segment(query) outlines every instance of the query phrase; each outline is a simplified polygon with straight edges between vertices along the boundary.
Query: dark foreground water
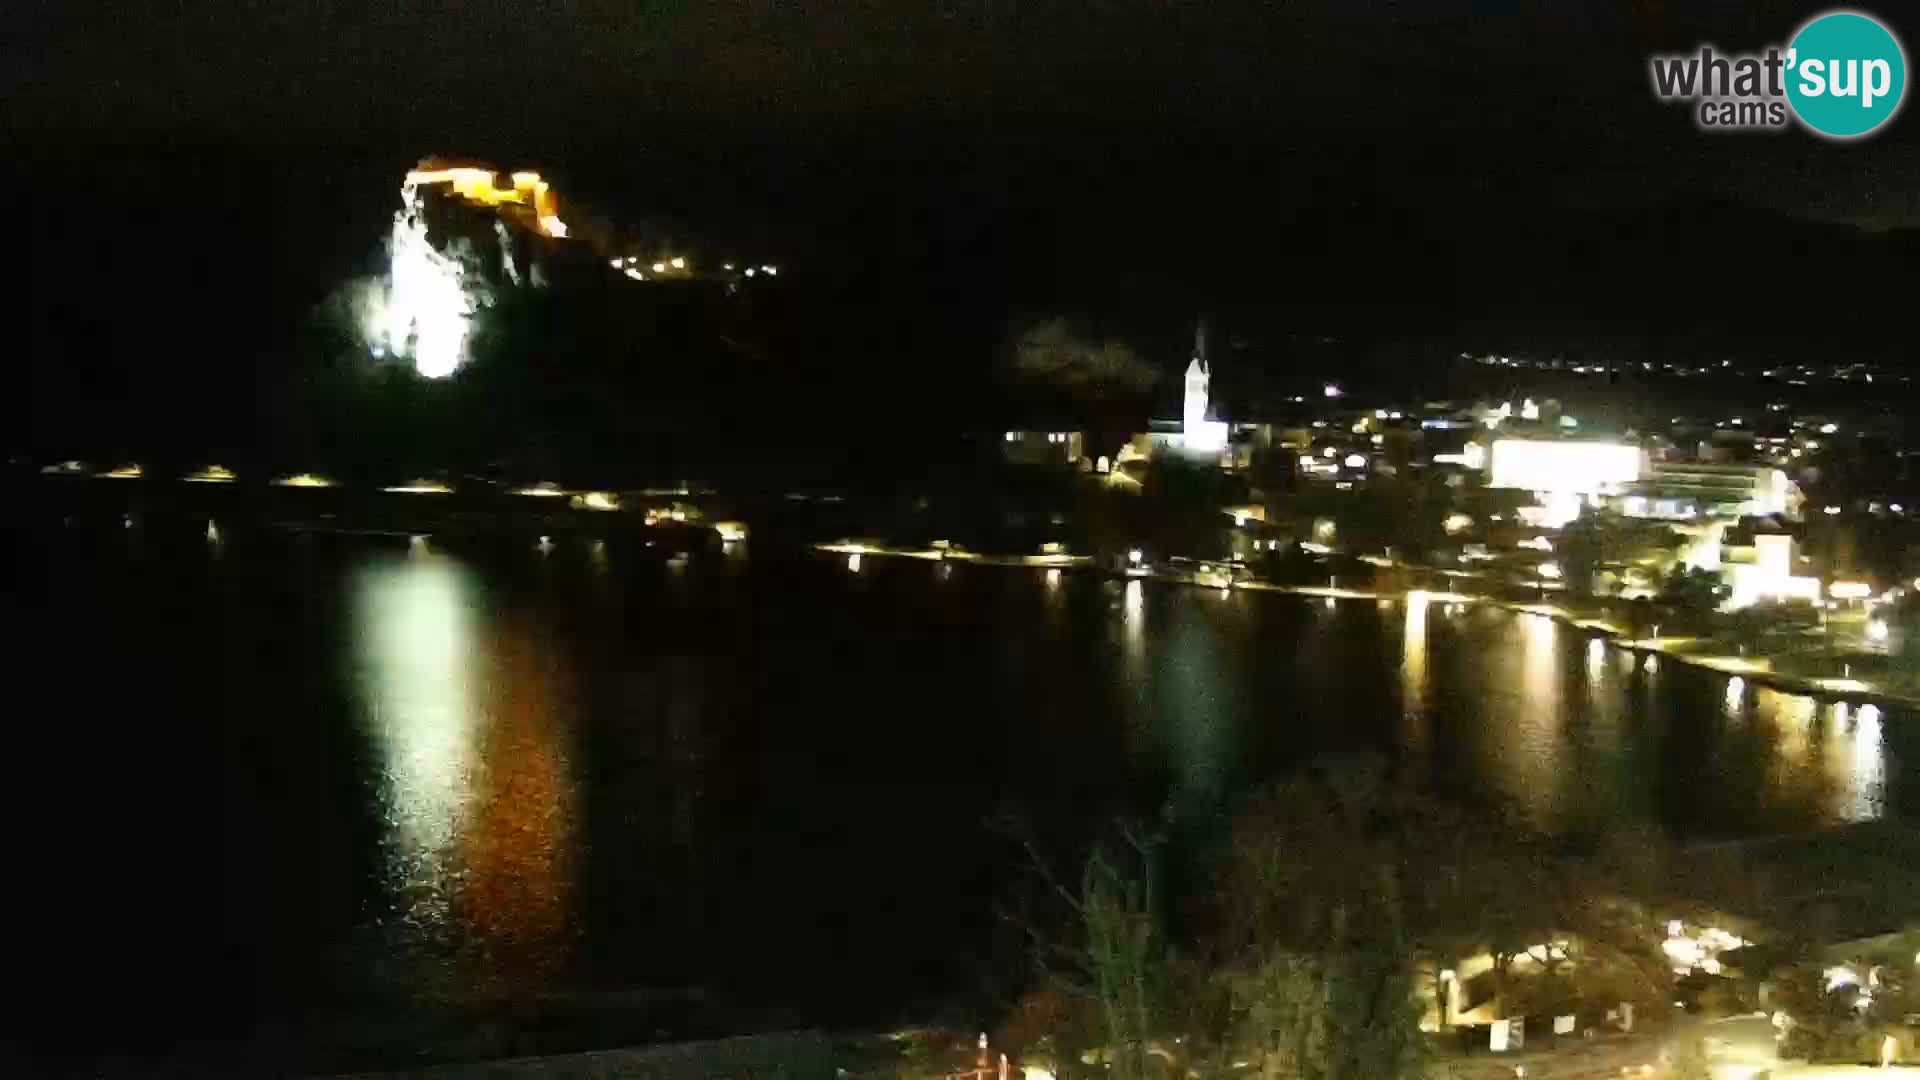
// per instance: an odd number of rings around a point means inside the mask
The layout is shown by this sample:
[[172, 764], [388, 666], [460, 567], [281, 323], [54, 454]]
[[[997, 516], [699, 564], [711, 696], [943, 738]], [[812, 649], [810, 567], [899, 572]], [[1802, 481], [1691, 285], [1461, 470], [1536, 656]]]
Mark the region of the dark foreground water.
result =
[[[1688, 838], [1769, 833], [1891, 815], [1920, 818], [1920, 734], [1911, 715], [1745, 688], [1671, 664], [1655, 671], [1573, 629], [1536, 617], [1435, 603], [1312, 600], [868, 557], [856, 572], [843, 559], [758, 548], [681, 566], [605, 543], [412, 545], [404, 538], [61, 527], [24, 530], [10, 558], [9, 865], [15, 985], [33, 988], [48, 1038], [81, 1024], [91, 1043], [136, 1055], [180, 1046], [288, 1039], [311, 1017], [374, 1007], [403, 1032], [409, 1015], [447, 1002], [698, 988], [708, 1023], [866, 1022], [907, 1015], [974, 988], [996, 937], [992, 907], [1017, 869], [1017, 853], [984, 823], [1011, 812], [1070, 837], [1121, 813], [1160, 814], [1201, 829], [1236, 791], [1322, 751], [1374, 750], [1456, 798], [1497, 804], [1562, 834], [1650, 821]], [[684, 1033], [660, 1006], [659, 1033]]]

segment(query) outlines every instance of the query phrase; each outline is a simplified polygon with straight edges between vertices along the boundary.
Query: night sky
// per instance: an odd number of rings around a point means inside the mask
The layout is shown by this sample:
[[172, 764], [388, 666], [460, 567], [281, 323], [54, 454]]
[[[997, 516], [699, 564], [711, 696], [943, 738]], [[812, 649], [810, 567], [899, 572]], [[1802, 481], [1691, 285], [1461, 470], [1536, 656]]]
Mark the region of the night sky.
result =
[[839, 162], [889, 166], [939, 184], [954, 160], [897, 160], [892, 153], [948, 145], [956, 157], [988, 156], [987, 174], [1019, 173], [1021, 158], [1108, 158], [1132, 176], [1215, 169], [1254, 173], [1292, 195], [1324, 194], [1309, 185], [1328, 174], [1380, 196], [1432, 208], [1460, 189], [1526, 193], [1527, 197], [1612, 203], [1707, 191], [1819, 219], [1909, 225], [1918, 211], [1912, 125], [1844, 150], [1807, 138], [1704, 138], [1645, 91], [1645, 53], [1712, 42], [1730, 49], [1777, 41], [1824, 3], [1438, 3], [1302, 5], [1021, 4], [1017, 3], [786, 5], [471, 2], [407, 4], [80, 4], [42, 0], [12, 7], [0, 82], [14, 134], [29, 147], [109, 149], [196, 145], [271, 153], [419, 153], [431, 147], [540, 159], [694, 204], [703, 197], [773, 200], [793, 185], [829, 185]]
[[[1796, 307], [1784, 253], [1833, 269], [1820, 287], [1866, 311], [1877, 354], [1904, 350], [1902, 274], [1915, 245], [1848, 236], [1920, 224], [1920, 122], [1904, 115], [1872, 140], [1841, 146], [1799, 132], [1709, 136], [1648, 91], [1649, 52], [1780, 43], [1822, 4], [1429, 2], [1318, 5], [981, 2], [753, 5], [707, 3], [101, 4], [33, 0], [12, 6], [0, 54], [0, 133], [19, 168], [17, 240], [37, 272], [11, 296], [30, 351], [107, 375], [165, 350], [181, 363], [216, 358], [227, 372], [272, 364], [293, 324], [335, 283], [374, 259], [401, 170], [434, 152], [546, 169], [565, 191], [630, 216], [666, 215], [776, 258], [827, 289], [825, 302], [899, 322], [864, 363], [916, 350], [915, 333], [958, 354], [983, 351], [1015, 319], [1065, 312], [1117, 319], [1156, 341], [1176, 341], [1206, 309], [1275, 336], [1380, 332], [1449, 342], [1515, 332], [1550, 348], [1604, 334], [1686, 333], [1742, 348], [1756, 321]], [[108, 280], [116, 317], [98, 317]]]

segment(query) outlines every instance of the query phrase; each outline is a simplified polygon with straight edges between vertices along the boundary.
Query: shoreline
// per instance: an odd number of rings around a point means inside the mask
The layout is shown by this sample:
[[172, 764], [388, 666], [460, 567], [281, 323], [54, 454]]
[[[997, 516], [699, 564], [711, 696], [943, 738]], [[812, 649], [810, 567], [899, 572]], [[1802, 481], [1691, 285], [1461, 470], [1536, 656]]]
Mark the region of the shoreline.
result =
[[1588, 633], [1634, 655], [1658, 658], [1749, 683], [1826, 702], [1861, 703], [1920, 710], [1920, 698], [1874, 688], [1870, 683], [1852, 679], [1822, 679], [1773, 671], [1770, 660], [1684, 653], [1665, 643], [1691, 641], [1691, 638], [1627, 638], [1627, 631], [1605, 620], [1581, 616], [1550, 604], [1531, 603], [1466, 593], [1420, 589], [1399, 590], [1357, 589], [1334, 586], [1284, 585], [1254, 581], [1207, 582], [1199, 578], [1145, 567], [1117, 572], [1097, 565], [1092, 555], [997, 556], [937, 549], [895, 549], [861, 543], [833, 542], [810, 545], [815, 552], [864, 557], [894, 558], [1008, 568], [1087, 571], [1106, 580], [1143, 581], [1228, 592], [1262, 592], [1313, 598], [1402, 602], [1419, 594], [1431, 602], [1487, 605], [1517, 613], [1544, 617]]

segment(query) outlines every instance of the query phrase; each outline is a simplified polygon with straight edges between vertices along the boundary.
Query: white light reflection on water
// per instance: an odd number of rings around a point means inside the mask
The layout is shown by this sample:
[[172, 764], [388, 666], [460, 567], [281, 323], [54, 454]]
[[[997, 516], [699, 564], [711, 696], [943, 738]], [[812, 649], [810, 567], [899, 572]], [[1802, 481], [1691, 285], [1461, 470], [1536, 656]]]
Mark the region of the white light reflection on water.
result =
[[384, 816], [388, 827], [388, 883], [403, 919], [417, 931], [443, 934], [450, 915], [449, 883], [454, 842], [466, 822], [471, 803], [480, 719], [475, 707], [473, 583], [465, 569], [447, 558], [424, 556], [413, 543], [414, 557], [365, 568], [356, 582], [357, 635], [371, 731], [379, 756]]
[[1879, 819], [1886, 814], [1887, 761], [1881, 709], [1869, 704], [1855, 711], [1845, 701], [1822, 707], [1814, 698], [1762, 688], [1755, 693], [1755, 716], [1772, 721], [1760, 729], [1772, 731], [1771, 764], [1763, 790], [1768, 801], [1780, 803], [1796, 817], [1811, 811], [1823, 821], [1861, 822]]
[[472, 570], [445, 556], [416, 553], [363, 568], [355, 580], [356, 645], [366, 721], [378, 760], [380, 808], [387, 828], [384, 869], [393, 919], [386, 922], [390, 948], [429, 964], [458, 958], [464, 979], [521, 987], [564, 963], [566, 927], [570, 918], [573, 788], [565, 758], [566, 674], [546, 635], [521, 627], [508, 615], [487, 609]]
[[1124, 639], [1129, 656], [1136, 659], [1140, 656], [1144, 643], [1144, 586], [1140, 580], [1127, 580], [1123, 590], [1123, 605]]
[[1849, 821], [1876, 820], [1886, 812], [1886, 751], [1884, 747], [1881, 710], [1869, 703], [1859, 709], [1852, 737], [1852, 751], [1849, 776], [1849, 798], [1844, 813]]

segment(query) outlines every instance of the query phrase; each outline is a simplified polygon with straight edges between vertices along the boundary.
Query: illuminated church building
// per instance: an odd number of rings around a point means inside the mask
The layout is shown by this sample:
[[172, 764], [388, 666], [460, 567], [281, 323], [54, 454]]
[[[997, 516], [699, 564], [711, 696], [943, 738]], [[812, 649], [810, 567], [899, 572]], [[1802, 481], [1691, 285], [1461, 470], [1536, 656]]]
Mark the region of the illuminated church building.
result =
[[1217, 459], [1227, 446], [1229, 424], [1223, 420], [1210, 418], [1212, 368], [1209, 362], [1206, 328], [1203, 323], [1196, 333], [1195, 351], [1185, 372], [1183, 383], [1183, 412], [1177, 427], [1171, 421], [1156, 421], [1150, 437], [1153, 450], [1206, 459]]

